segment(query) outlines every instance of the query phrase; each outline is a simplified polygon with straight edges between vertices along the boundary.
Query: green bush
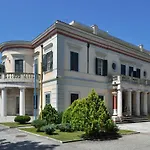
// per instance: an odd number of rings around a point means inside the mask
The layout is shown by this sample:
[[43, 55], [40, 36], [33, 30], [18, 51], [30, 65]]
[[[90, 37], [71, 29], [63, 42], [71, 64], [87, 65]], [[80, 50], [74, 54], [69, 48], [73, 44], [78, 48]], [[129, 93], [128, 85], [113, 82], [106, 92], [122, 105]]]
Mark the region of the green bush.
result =
[[62, 122], [62, 120], [63, 112], [58, 112], [57, 124], [61, 124]]
[[14, 120], [16, 122], [21, 123], [19, 124], [24, 124], [30, 121], [31, 120], [30, 116], [26, 115], [24, 116], [16, 116]]
[[57, 128], [62, 132], [73, 132], [74, 131], [71, 125], [72, 124], [67, 124], [69, 123], [65, 124], [60, 124]]
[[46, 134], [51, 135], [55, 132], [55, 125], [51, 124], [53, 125], [47, 125], [43, 127], [43, 132], [44, 130]]
[[117, 127], [112, 120], [110, 115], [105, 105], [103, 100], [99, 99], [98, 95], [97, 94], [93, 89], [92, 91], [88, 96], [88, 97], [81, 100], [78, 100], [76, 101], [64, 112], [63, 117], [63, 122], [65, 122], [70, 123], [73, 129], [77, 130], [81, 130], [85, 131], [86, 135], [92, 136], [92, 137], [96, 136], [101, 133], [112, 132], [117, 132], [118, 128]]
[[33, 126], [37, 129], [37, 133], [38, 132], [42, 131], [42, 127], [46, 125], [46, 121], [44, 120], [36, 119], [38, 120], [34, 120], [31, 124]]
[[77, 100], [75, 101], [71, 104], [72, 105], [68, 107], [64, 112], [62, 118], [62, 122], [63, 124], [70, 123], [70, 121], [72, 117], [72, 115], [71, 114], [74, 108], [78, 102], [80, 100]]
[[[56, 124], [58, 119], [58, 114], [56, 110], [54, 110], [56, 109], [52, 107], [51, 104], [47, 104], [49, 105], [46, 105], [42, 111], [42, 120], [45, 120], [46, 122], [46, 124]], [[41, 114], [40, 115], [41, 117]]]

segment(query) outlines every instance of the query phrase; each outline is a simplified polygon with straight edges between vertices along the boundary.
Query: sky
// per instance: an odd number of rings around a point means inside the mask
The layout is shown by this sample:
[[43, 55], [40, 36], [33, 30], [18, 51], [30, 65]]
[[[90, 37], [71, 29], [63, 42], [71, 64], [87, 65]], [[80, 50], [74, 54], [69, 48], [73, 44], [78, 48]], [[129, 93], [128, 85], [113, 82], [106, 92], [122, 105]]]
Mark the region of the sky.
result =
[[31, 40], [41, 33], [52, 24], [57, 20], [60, 20], [68, 23], [74, 20], [90, 26], [94, 24], [98, 25], [101, 30], [108, 31], [112, 35], [117, 37], [121, 39], [136, 45], [143, 44], [145, 49], [150, 50], [150, 37], [149, 39], [150, 31], [150, 0], [52, 0], [0, 0], [0, 43], [7, 41], [14, 40]]

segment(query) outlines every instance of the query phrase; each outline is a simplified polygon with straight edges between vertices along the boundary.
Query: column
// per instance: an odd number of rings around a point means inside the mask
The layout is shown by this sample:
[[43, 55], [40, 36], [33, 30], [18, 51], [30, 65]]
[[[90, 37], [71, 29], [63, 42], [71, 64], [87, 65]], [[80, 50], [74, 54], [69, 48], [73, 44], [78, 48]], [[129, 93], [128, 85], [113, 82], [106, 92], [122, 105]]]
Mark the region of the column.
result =
[[20, 88], [20, 95], [19, 108], [19, 115], [25, 115], [25, 88]]
[[117, 103], [118, 105], [117, 104], [118, 117], [122, 117], [122, 90], [120, 86], [121, 85], [117, 85], [119, 86], [117, 93]]
[[139, 116], [140, 116], [140, 91], [136, 91], [136, 115]]
[[132, 95], [132, 90], [128, 90], [127, 93], [127, 105], [128, 115], [130, 115], [131, 117], [132, 113], [132, 98], [131, 93]]
[[117, 116], [117, 92], [115, 90], [113, 93], [112, 91], [113, 97], [113, 116]]
[[1, 116], [7, 116], [7, 90], [8, 89], [4, 88], [2, 89], [1, 90], [1, 101], [2, 99], [1, 104]]
[[147, 117], [148, 113], [148, 106], [147, 95], [148, 97], [147, 93], [149, 92], [144, 92], [144, 97], [143, 102], [144, 100], [143, 105], [143, 109], [144, 115], [146, 115]]

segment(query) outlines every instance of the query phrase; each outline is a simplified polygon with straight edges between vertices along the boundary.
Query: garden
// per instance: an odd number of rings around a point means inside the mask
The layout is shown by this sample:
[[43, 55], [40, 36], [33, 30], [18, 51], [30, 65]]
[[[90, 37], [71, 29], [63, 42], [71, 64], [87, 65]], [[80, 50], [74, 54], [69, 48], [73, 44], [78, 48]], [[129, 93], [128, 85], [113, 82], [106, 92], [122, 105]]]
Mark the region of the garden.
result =
[[[117, 126], [113, 121], [104, 103], [104, 100], [99, 99], [98, 95], [97, 94], [93, 89], [92, 91], [88, 96], [88, 97], [74, 101], [64, 112], [57, 112], [50, 104], [45, 106], [45, 107], [37, 120], [35, 120], [31, 123], [32, 127], [24, 128], [19, 128], [22, 130], [36, 134], [49, 137], [52, 138], [62, 141], [68, 141], [83, 140], [87, 139], [92, 140], [98, 140], [111, 139], [118, 138], [123, 134], [129, 134], [133, 132], [134, 131], [119, 130]], [[29, 116], [17, 116], [14, 121], [20, 124], [25, 124], [29, 122], [30, 120]]]

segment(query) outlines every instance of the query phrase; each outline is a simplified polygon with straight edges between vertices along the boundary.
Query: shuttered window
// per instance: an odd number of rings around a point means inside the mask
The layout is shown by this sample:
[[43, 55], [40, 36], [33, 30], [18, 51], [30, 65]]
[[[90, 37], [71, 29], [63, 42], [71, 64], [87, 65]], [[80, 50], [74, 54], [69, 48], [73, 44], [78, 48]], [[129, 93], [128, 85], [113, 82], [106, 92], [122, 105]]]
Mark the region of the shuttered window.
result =
[[137, 78], [140, 78], [141, 76], [141, 71], [138, 67], [137, 69]]
[[122, 64], [121, 65], [121, 75], [126, 75], [126, 65]]
[[78, 58], [79, 56], [77, 55], [80, 55], [76, 52], [70, 52], [70, 70], [74, 71], [78, 71], [78, 67], [79, 63], [78, 60], [79, 62]]
[[21, 59], [17, 60], [15, 60], [15, 72], [19, 73], [23, 73], [23, 60]]
[[52, 71], [53, 69], [53, 52], [52, 51], [48, 52], [48, 53], [44, 55], [43, 60], [43, 71]]
[[71, 93], [71, 104], [76, 100], [79, 98], [79, 94], [73, 93]]
[[132, 76], [133, 78], [133, 67], [129, 66], [129, 76]]
[[46, 93], [48, 94], [45, 94], [45, 104], [50, 104], [50, 93]]
[[101, 58], [96, 58], [95, 61], [95, 71], [96, 75], [107, 76], [107, 60], [99, 59]]

